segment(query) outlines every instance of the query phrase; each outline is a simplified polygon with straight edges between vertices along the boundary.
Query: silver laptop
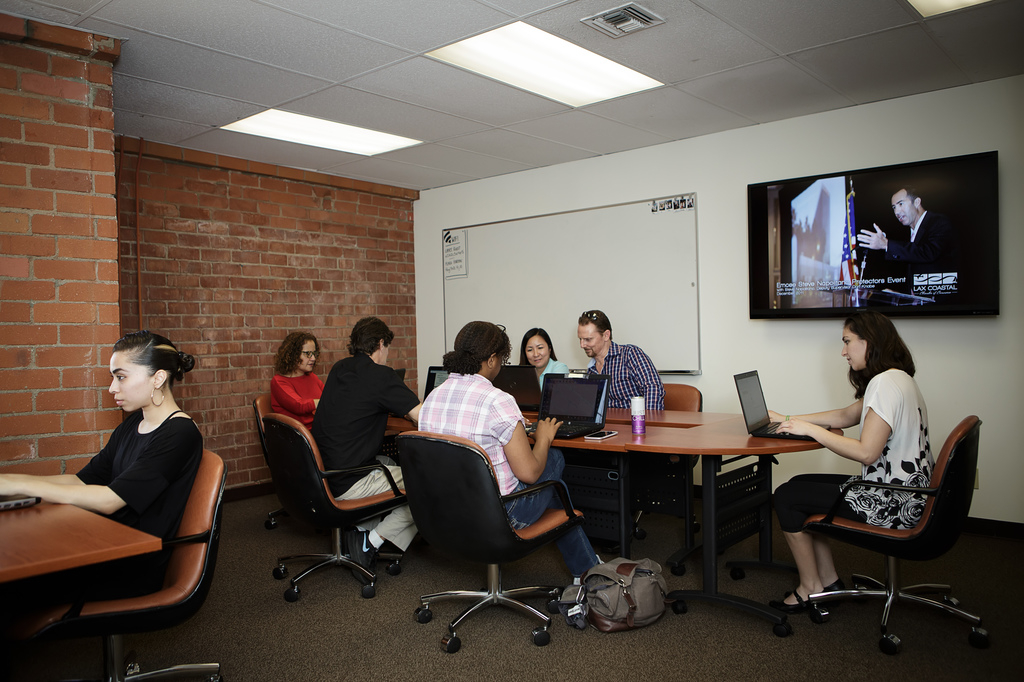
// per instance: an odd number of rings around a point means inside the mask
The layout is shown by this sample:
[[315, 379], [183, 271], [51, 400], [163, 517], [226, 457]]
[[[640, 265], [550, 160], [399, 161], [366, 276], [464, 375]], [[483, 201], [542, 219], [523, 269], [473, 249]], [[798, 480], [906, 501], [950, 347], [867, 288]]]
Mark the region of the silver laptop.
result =
[[[558, 430], [556, 438], [576, 438], [600, 431], [604, 428], [610, 380], [610, 376], [593, 374], [585, 377], [571, 377], [562, 375], [548, 374], [545, 378], [540, 405], [538, 420], [552, 417], [563, 422]], [[527, 431], [532, 435], [535, 430], [535, 424]]]
[[37, 504], [41, 501], [39, 497], [20, 495], [0, 495], [0, 511], [21, 508], [31, 506]]
[[531, 365], [503, 365], [492, 383], [497, 388], [512, 395], [520, 409], [524, 411], [538, 411], [541, 400], [541, 391], [535, 367]]
[[741, 406], [748, 432], [752, 436], [759, 437], [804, 440], [813, 441], [811, 437], [807, 436], [775, 432], [781, 422], [771, 422], [757, 371], [747, 372], [734, 375], [736, 385]]

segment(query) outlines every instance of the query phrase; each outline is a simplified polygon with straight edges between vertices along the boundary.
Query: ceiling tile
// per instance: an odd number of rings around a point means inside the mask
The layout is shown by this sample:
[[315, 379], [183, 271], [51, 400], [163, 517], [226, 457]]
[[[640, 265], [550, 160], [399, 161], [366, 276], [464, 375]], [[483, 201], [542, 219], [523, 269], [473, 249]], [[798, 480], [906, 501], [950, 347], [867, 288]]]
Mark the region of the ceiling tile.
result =
[[210, 130], [210, 127], [153, 115], [144, 115], [129, 111], [119, 110], [114, 113], [114, 134], [145, 139], [146, 141], [177, 145], [187, 140]]
[[164, 84], [139, 79], [115, 72], [113, 82], [115, 104], [119, 111], [128, 111], [144, 115], [157, 115], [181, 121], [190, 121], [208, 126], [224, 125], [264, 110], [261, 106]]
[[511, 130], [601, 154], [608, 154], [663, 143], [671, 139], [659, 135], [579, 110], [569, 112], [508, 126]]
[[139, 2], [135, 0], [113, 0], [96, 11], [94, 18], [119, 26], [132, 28], [301, 73], [337, 82], [408, 56], [407, 52], [249, 0], [175, 0], [171, 2]]
[[105, 35], [128, 39], [122, 46], [121, 58], [115, 65], [115, 72], [208, 93], [222, 95], [230, 98], [272, 106], [326, 86], [326, 82], [200, 48], [190, 48], [171, 40], [114, 26], [106, 22], [90, 19], [83, 22], [83, 27]]
[[1024, 2], [1019, 1], [985, 4], [956, 13], [938, 16], [926, 21], [927, 28], [939, 40], [950, 57], [966, 71], [975, 82], [1012, 76], [1024, 72], [1024, 48], [1021, 44], [1021, 30], [1024, 25]]
[[428, 58], [420, 57], [381, 70], [369, 75], [350, 81], [347, 85], [439, 111], [494, 125], [504, 125], [567, 110], [566, 106], [553, 101]]
[[754, 122], [671, 87], [666, 87], [594, 105], [587, 108], [588, 112], [672, 139], [683, 139], [749, 125]]
[[445, 145], [511, 160], [536, 167], [540, 167], [598, 156], [596, 152], [588, 151], [504, 129], [493, 129], [445, 140]]
[[478, 177], [485, 177], [504, 174], [528, 169], [532, 166], [504, 159], [436, 144], [423, 144], [377, 155], [377, 158], [406, 163]]
[[970, 82], [965, 75], [919, 26], [908, 27], [857, 38], [794, 54], [792, 58], [844, 95], [858, 103], [864, 103], [962, 85]]
[[768, 2], [737, 2], [733, 0], [701, 0], [701, 4], [716, 15], [728, 21], [748, 35], [756, 38], [775, 50], [784, 54], [857, 36], [909, 24], [916, 19], [898, 0], [825, 1], [821, 0], [772, 0]]
[[325, 172], [332, 173], [355, 179], [386, 184], [418, 190], [422, 190], [479, 179], [472, 176], [393, 161], [376, 157], [368, 157], [347, 164], [326, 168]]
[[475, 0], [417, 0], [410, 2], [368, 2], [364, 0], [268, 0], [267, 4], [283, 8], [325, 23], [396, 45], [411, 51], [420, 52], [476, 34], [510, 21], [510, 16]]
[[681, 84], [677, 88], [710, 103], [741, 115], [746, 118], [761, 123], [810, 114], [850, 106], [852, 102], [786, 59], [779, 58], [742, 67]]

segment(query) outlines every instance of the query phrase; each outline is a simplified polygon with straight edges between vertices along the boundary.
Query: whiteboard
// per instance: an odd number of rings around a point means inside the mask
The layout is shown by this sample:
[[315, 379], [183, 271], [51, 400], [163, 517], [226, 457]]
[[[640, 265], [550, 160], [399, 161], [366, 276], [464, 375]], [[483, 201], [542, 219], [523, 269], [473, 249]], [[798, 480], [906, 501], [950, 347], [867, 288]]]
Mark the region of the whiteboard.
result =
[[518, 363], [522, 336], [530, 328], [541, 327], [548, 331], [559, 360], [574, 369], [587, 367], [589, 360], [578, 345], [577, 321], [583, 310], [602, 309], [611, 321], [614, 342], [636, 344], [649, 355], [660, 373], [700, 374], [696, 199], [693, 193], [567, 212], [446, 229], [441, 233], [443, 269], [445, 349], [451, 351], [457, 333], [468, 321], [483, 320], [505, 325], [512, 344], [512, 364]]

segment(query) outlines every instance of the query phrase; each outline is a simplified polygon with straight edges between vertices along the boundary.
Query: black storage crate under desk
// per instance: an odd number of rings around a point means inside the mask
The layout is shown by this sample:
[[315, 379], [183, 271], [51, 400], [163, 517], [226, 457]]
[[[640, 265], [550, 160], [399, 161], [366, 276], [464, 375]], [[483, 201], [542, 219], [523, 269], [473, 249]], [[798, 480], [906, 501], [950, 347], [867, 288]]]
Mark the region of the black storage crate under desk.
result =
[[574, 507], [585, 514], [583, 529], [587, 536], [593, 540], [618, 543], [620, 538], [619, 515], [619, 506], [620, 484], [618, 471], [613, 462], [606, 466], [592, 461], [595, 457], [587, 456], [588, 465], [570, 463], [571, 455], [566, 451], [566, 464], [563, 474], [563, 479], [569, 490]]

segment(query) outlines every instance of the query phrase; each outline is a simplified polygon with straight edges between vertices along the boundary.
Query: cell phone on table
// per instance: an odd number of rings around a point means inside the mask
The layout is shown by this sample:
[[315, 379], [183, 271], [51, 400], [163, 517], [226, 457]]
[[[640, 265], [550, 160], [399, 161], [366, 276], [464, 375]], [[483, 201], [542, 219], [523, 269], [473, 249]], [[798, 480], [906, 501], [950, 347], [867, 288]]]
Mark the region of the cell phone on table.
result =
[[593, 440], [598, 441], [607, 439], [617, 435], [618, 431], [611, 431], [603, 430], [584, 436], [584, 440]]

